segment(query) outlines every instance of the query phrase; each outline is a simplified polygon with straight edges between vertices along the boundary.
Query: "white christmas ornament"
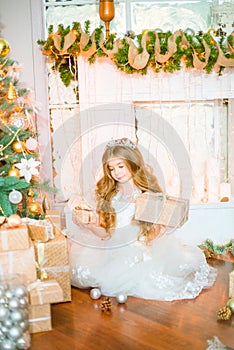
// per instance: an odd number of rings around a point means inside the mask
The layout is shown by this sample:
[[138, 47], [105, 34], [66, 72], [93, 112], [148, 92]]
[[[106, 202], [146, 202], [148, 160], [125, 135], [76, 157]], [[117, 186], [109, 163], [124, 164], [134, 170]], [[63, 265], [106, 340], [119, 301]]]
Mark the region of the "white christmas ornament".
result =
[[118, 294], [116, 297], [116, 299], [118, 303], [125, 303], [127, 300], [127, 295], [123, 294]]
[[9, 199], [12, 204], [17, 204], [21, 202], [22, 198], [22, 193], [19, 191], [13, 189], [10, 193], [9, 195]]
[[1, 344], [1, 350], [13, 350], [17, 349], [15, 347], [14, 341], [11, 339], [4, 339]]
[[35, 151], [38, 145], [38, 144], [37, 140], [31, 137], [25, 142], [25, 144], [28, 150], [33, 151]]
[[91, 289], [90, 293], [90, 297], [95, 300], [100, 298], [101, 296], [101, 292], [99, 288], [94, 288], [92, 289]]

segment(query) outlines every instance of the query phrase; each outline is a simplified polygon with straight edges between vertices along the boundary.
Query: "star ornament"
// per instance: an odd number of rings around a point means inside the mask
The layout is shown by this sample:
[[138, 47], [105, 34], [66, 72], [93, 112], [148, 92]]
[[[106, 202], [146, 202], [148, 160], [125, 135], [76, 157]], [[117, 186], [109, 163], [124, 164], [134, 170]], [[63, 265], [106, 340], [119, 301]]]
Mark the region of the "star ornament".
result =
[[34, 160], [32, 157], [28, 159], [24, 158], [22, 158], [20, 163], [16, 163], [15, 166], [16, 167], [20, 170], [20, 176], [25, 178], [25, 180], [29, 183], [33, 175], [38, 175], [39, 173], [37, 167], [42, 163], [39, 161]]

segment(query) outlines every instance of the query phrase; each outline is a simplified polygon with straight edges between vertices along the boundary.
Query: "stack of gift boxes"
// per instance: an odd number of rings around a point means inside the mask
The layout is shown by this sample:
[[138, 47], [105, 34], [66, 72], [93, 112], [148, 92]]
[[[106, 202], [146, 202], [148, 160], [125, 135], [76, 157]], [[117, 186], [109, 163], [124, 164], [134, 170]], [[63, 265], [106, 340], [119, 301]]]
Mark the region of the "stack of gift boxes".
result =
[[61, 228], [60, 211], [48, 210], [45, 220], [37, 220], [24, 218], [18, 226], [13, 227], [3, 224], [0, 228], [0, 278], [3, 279], [10, 276], [21, 276], [27, 286], [29, 305], [29, 329], [30, 333], [52, 330], [51, 309], [51, 304], [71, 301], [71, 295], [70, 274], [68, 252], [67, 239], [61, 232]]

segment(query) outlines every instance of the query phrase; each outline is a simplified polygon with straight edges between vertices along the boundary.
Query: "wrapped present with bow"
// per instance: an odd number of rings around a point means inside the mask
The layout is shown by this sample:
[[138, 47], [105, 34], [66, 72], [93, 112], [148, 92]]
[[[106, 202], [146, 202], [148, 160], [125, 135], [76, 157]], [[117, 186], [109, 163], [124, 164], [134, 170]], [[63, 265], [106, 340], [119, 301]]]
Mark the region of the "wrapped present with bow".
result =
[[160, 193], [145, 192], [136, 198], [135, 219], [140, 221], [158, 224], [163, 225], [167, 227], [176, 228], [180, 227], [188, 220], [189, 200], [181, 198], [170, 196]]
[[63, 291], [63, 302], [67, 301], [71, 301], [71, 294], [70, 273], [70, 269], [68, 251], [67, 241], [66, 237], [62, 234], [57, 232], [54, 237], [55, 238], [46, 242], [38, 242], [34, 241], [34, 246], [36, 258], [37, 272], [37, 276], [41, 281], [55, 279], [59, 284]]
[[79, 225], [81, 223], [86, 224], [90, 223], [97, 224], [98, 222], [98, 215], [95, 210], [77, 207], [72, 210], [72, 220], [75, 224]]
[[39, 305], [48, 304], [59, 303], [63, 301], [63, 291], [62, 289], [56, 280], [48, 280], [42, 281], [38, 279], [27, 287], [29, 300], [30, 305]]
[[47, 220], [38, 220], [26, 217], [27, 218], [22, 218], [22, 222], [24, 222], [28, 227], [28, 233], [30, 237], [33, 241], [46, 242], [49, 240], [54, 238], [54, 236], [53, 225]]
[[29, 305], [29, 329], [30, 333], [35, 333], [47, 331], [52, 330], [51, 309], [51, 305], [49, 304], [45, 304], [41, 305]]

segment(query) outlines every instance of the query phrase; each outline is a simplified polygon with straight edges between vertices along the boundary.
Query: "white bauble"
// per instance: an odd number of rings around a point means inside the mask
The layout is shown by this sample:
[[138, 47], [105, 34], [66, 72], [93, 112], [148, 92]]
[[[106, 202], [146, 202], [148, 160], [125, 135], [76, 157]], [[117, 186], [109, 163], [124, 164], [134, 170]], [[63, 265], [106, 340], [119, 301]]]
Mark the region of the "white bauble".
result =
[[17, 204], [21, 202], [23, 197], [21, 192], [13, 189], [10, 193], [9, 195], [9, 199], [12, 204]]
[[101, 292], [99, 288], [94, 288], [90, 290], [90, 297], [95, 300], [100, 298], [101, 296]]
[[123, 294], [118, 294], [116, 297], [117, 302], [123, 304], [121, 303], [125, 303], [127, 300], [127, 295]]

